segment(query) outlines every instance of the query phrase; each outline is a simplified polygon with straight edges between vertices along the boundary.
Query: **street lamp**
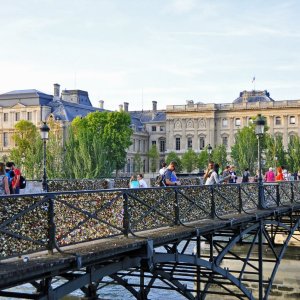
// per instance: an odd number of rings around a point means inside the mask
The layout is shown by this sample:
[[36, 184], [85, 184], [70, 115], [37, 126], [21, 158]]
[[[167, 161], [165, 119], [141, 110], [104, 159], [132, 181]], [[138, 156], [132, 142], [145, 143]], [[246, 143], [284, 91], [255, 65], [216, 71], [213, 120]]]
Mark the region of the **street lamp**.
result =
[[46, 171], [46, 143], [48, 139], [50, 129], [45, 121], [42, 126], [40, 128], [41, 137], [43, 141], [43, 175], [42, 186], [43, 192], [48, 192], [47, 178]]
[[207, 150], [209, 155], [209, 162], [211, 159], [212, 147], [209, 143]]
[[264, 208], [264, 194], [262, 178], [262, 170], [261, 151], [261, 138], [263, 137], [264, 133], [265, 121], [263, 117], [259, 114], [256, 119], [255, 133], [257, 137], [258, 141], [258, 168], [259, 174], [258, 178], [259, 188], [259, 202], [258, 204], [260, 209]]

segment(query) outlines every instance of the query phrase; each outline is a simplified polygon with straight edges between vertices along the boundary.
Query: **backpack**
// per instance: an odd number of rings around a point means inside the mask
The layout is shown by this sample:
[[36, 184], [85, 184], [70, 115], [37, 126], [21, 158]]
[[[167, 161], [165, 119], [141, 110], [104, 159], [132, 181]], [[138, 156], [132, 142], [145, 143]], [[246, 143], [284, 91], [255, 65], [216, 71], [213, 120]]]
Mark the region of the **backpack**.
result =
[[23, 189], [26, 187], [26, 180], [24, 176], [20, 175], [20, 183], [19, 181], [20, 187], [18, 188]]
[[157, 176], [156, 175], [155, 186], [160, 186], [158, 187], [165, 186], [166, 186], [165, 181], [164, 183], [165, 177], [165, 175], [161, 175], [161, 174]]

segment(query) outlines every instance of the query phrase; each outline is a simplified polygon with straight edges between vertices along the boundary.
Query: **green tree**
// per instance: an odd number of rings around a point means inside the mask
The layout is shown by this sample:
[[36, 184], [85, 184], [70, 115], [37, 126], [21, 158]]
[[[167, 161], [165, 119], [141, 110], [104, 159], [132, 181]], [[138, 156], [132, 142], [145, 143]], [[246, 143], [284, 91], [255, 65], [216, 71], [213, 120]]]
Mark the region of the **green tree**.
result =
[[134, 156], [133, 160], [134, 166], [134, 172], [141, 172], [142, 166], [142, 161], [141, 156], [139, 152], [137, 152]]
[[265, 150], [266, 166], [268, 167], [272, 166], [276, 167], [280, 166], [284, 166], [287, 164], [286, 155], [283, 144], [282, 136], [278, 135], [274, 137], [268, 134], [267, 133], [265, 141], [266, 145]]
[[231, 148], [231, 156], [236, 166], [239, 171], [243, 171], [245, 168], [249, 168], [250, 173], [255, 174], [257, 167], [257, 158], [258, 154], [257, 138], [254, 131], [254, 126], [249, 127], [245, 127], [238, 131], [235, 138], [235, 144]]
[[183, 154], [182, 159], [181, 158], [183, 168], [186, 169], [187, 172], [190, 173], [197, 168], [198, 162], [198, 157], [194, 150], [190, 149], [185, 153]]
[[43, 146], [42, 141], [40, 136], [39, 131], [34, 124], [30, 122], [25, 120], [20, 120], [15, 126], [15, 132], [13, 136], [16, 146], [11, 150], [10, 155], [10, 160], [15, 162], [15, 164], [21, 168], [23, 174], [29, 179], [40, 179], [42, 175], [42, 168]]
[[150, 161], [150, 171], [153, 173], [157, 171], [159, 155], [159, 153], [156, 145], [153, 144], [148, 152], [148, 156]]
[[291, 172], [295, 172], [299, 170], [300, 170], [300, 141], [299, 136], [293, 136], [293, 138], [291, 138], [288, 144], [287, 156], [288, 168]]
[[220, 165], [220, 168], [222, 168], [222, 170], [228, 165], [227, 154], [226, 148], [224, 144], [217, 146], [213, 151], [212, 156], [212, 160]]
[[168, 155], [166, 159], [166, 163], [168, 164], [172, 161], [175, 161], [176, 163], [176, 173], [181, 172], [182, 170], [182, 162], [180, 158], [175, 152], [171, 151]]
[[199, 170], [205, 170], [207, 167], [209, 158], [209, 154], [208, 154], [207, 150], [203, 150], [199, 153], [198, 158], [198, 166]]
[[130, 117], [128, 113], [122, 112], [94, 112], [89, 114], [84, 118], [76, 117], [72, 122], [69, 131], [69, 137], [65, 149], [64, 159], [66, 163], [66, 175], [72, 178], [96, 178], [102, 176], [110, 176], [113, 170], [117, 171], [125, 166], [126, 160], [126, 150], [131, 144], [130, 138], [132, 133], [130, 126]]

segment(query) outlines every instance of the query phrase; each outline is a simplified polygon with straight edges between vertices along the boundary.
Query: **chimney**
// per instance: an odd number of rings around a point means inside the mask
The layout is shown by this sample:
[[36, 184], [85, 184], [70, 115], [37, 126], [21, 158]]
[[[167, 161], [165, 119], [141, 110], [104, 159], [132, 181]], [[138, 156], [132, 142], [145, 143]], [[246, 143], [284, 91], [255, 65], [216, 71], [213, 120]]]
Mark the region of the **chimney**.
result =
[[55, 98], [59, 98], [60, 96], [60, 85], [56, 83], [54, 85], [54, 96]]
[[127, 112], [128, 112], [129, 103], [128, 102], [124, 102], [124, 111]]
[[121, 103], [119, 106], [119, 111], [122, 112], [123, 110], [123, 105]]
[[152, 108], [153, 112], [156, 112], [157, 110], [157, 101], [152, 101]]
[[99, 108], [102, 109], [104, 108], [104, 100], [99, 100]]

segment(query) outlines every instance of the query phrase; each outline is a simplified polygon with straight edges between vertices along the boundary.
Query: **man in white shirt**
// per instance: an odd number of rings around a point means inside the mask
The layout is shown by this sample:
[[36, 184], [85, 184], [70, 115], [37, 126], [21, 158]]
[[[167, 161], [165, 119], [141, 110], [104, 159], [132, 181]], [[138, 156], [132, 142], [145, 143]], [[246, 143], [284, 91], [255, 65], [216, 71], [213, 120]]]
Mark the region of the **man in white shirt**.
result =
[[137, 177], [139, 184], [140, 188], [147, 188], [147, 184], [145, 180], [144, 181], [143, 176], [142, 174], [138, 174]]

